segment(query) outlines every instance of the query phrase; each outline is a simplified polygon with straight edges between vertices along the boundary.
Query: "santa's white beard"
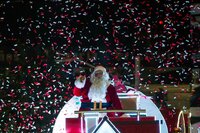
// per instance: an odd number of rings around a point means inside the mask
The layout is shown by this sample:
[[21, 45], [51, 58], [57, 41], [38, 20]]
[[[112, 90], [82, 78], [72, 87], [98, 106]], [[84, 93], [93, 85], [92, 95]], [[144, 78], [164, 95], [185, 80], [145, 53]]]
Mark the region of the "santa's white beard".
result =
[[88, 95], [89, 99], [91, 99], [93, 103], [94, 101], [98, 102], [103, 101], [101, 102], [106, 102], [106, 98], [105, 100], [107, 89], [107, 81], [102, 78], [96, 78], [96, 76], [92, 81], [91, 80], [92, 84], [89, 91]]

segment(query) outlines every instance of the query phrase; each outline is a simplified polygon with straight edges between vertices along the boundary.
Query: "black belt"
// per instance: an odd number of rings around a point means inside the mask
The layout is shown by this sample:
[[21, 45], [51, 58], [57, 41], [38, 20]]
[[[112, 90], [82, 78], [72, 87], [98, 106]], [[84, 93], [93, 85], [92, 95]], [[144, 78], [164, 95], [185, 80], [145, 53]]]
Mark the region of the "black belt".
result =
[[[88, 102], [84, 103], [85, 102], [81, 103], [81, 108], [94, 108], [94, 103], [92, 102]], [[112, 106], [112, 104], [110, 103], [102, 103], [102, 108], [107, 108]], [[100, 103], [96, 103], [96, 108], [99, 108]]]

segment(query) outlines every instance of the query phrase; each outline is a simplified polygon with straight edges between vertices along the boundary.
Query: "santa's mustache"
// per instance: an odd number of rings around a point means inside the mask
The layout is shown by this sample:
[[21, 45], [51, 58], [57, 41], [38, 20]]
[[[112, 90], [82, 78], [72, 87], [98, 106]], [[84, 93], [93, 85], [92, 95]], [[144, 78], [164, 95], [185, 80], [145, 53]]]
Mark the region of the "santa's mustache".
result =
[[102, 83], [105, 83], [105, 80], [102, 78], [94, 78], [92, 82], [93, 86], [94, 85], [100, 86], [104, 84]]

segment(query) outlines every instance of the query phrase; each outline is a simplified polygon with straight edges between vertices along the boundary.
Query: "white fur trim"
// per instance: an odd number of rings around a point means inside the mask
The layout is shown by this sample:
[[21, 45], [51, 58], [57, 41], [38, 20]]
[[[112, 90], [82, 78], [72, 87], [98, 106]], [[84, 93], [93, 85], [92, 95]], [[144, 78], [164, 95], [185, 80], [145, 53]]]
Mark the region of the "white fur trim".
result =
[[106, 98], [99, 98], [97, 97], [90, 100], [93, 102], [100, 102], [107, 103], [107, 102]]
[[81, 82], [79, 79], [75, 80], [75, 81], [74, 85], [78, 88], [80, 89], [84, 87], [85, 86], [86, 78]]
[[106, 68], [105, 68], [102, 66], [99, 66], [95, 67], [94, 71], [100, 70], [104, 72], [105, 73], [106, 72]]

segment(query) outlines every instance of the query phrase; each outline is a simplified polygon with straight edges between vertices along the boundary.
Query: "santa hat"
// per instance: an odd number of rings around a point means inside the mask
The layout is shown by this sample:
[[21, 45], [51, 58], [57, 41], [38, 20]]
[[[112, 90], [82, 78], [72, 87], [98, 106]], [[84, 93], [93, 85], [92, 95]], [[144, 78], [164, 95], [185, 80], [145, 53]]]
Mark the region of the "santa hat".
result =
[[103, 77], [107, 80], [109, 80], [109, 74], [107, 72], [105, 67], [101, 66], [96, 66], [92, 74], [91, 75], [92, 79], [94, 77], [96, 76], [94, 76], [96, 71], [101, 70], [103, 73]]
[[95, 73], [96, 71], [101, 70], [104, 74], [106, 72], [106, 68], [102, 66], [96, 66], [94, 70]]

